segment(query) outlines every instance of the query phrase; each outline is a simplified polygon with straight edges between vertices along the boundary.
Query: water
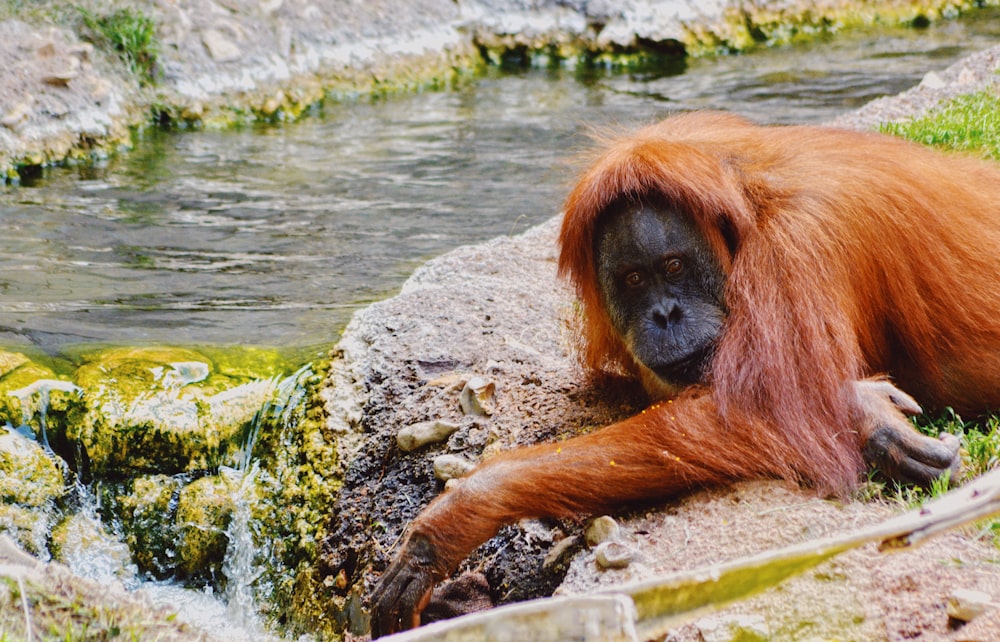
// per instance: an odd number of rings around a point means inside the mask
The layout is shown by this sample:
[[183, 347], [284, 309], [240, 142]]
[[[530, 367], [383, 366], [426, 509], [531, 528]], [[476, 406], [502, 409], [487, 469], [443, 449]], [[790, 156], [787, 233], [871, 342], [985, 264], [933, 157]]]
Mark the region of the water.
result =
[[917, 83], [924, 74], [998, 41], [1000, 13], [989, 11], [927, 29], [848, 34], [822, 42], [743, 55], [690, 61], [684, 73], [592, 74], [541, 70], [491, 76], [451, 91], [399, 96], [384, 101], [331, 104], [316, 115], [293, 125], [250, 127], [236, 131], [180, 133], [144, 132], [133, 150], [97, 167], [56, 169], [0, 194], [0, 343], [57, 352], [66, 345], [86, 343], [252, 344], [295, 348], [331, 344], [355, 308], [392, 294], [418, 263], [458, 245], [518, 232], [556, 214], [573, 175], [564, 160], [585, 142], [584, 132], [590, 124], [646, 122], [678, 109], [725, 108], [765, 122], [822, 122], [878, 96], [897, 93]]

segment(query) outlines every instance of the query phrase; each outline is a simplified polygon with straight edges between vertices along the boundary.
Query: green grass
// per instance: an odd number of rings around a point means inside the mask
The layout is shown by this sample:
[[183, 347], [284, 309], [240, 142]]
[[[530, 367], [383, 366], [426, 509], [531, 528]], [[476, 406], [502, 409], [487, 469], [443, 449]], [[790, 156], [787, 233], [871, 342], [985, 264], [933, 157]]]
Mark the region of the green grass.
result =
[[156, 26], [153, 20], [139, 10], [128, 7], [116, 10], [108, 14], [99, 15], [82, 7], [77, 7], [91, 38], [96, 44], [110, 48], [126, 63], [134, 74], [144, 83], [151, 83], [155, 81], [156, 62], [159, 51], [159, 42], [156, 35]]
[[989, 158], [1000, 160], [1000, 97], [992, 91], [988, 90], [973, 94], [960, 96], [942, 105], [923, 117], [899, 123], [888, 123], [881, 126], [881, 131], [934, 147], [974, 153]]

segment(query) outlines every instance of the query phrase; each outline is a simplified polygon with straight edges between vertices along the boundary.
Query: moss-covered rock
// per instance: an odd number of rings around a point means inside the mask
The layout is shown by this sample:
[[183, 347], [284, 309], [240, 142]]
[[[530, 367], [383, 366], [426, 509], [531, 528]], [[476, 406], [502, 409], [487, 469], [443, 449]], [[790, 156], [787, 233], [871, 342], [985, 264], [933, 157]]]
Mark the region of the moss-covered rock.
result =
[[212, 585], [221, 590], [224, 584], [222, 566], [229, 542], [227, 531], [239, 489], [239, 480], [232, 475], [218, 474], [192, 479], [191, 475], [144, 475], [105, 489], [102, 498], [106, 520], [117, 520], [121, 525], [125, 542], [132, 553], [132, 559], [141, 571], [161, 579], [168, 578], [180, 580], [192, 586]]
[[269, 584], [264, 602], [270, 605], [270, 617], [282, 624], [282, 629], [291, 634], [309, 633], [320, 639], [338, 639], [340, 626], [330, 612], [334, 597], [332, 586], [325, 582], [318, 570], [320, 544], [325, 534], [330, 512], [341, 487], [341, 470], [334, 438], [329, 433], [319, 389], [325, 377], [325, 366], [313, 369], [303, 369], [283, 381], [278, 387], [294, 391], [282, 408], [275, 407], [270, 430], [262, 430], [256, 451], [261, 453], [261, 468], [256, 483], [258, 495], [253, 504], [253, 517], [258, 529], [268, 540], [269, 554], [260, 560]]
[[101, 506], [107, 506], [107, 511], [120, 520], [124, 534], [124, 540], [132, 554], [132, 558], [140, 570], [160, 579], [171, 577], [175, 574], [177, 555], [176, 548], [180, 535], [175, 524], [177, 500], [181, 490], [190, 479], [183, 476], [149, 475], [134, 478], [131, 482], [104, 489]]
[[15, 426], [24, 426], [40, 437], [45, 430], [57, 435], [68, 414], [74, 406], [83, 406], [78, 387], [71, 382], [59, 377], [47, 366], [34, 362], [24, 354], [0, 350], [0, 421]]
[[56, 501], [64, 494], [64, 480], [61, 470], [39, 444], [12, 430], [0, 427], [0, 532], [5, 532], [31, 552], [43, 558], [48, 558], [46, 541], [54, 519]]
[[194, 351], [171, 348], [115, 349], [89, 355], [74, 377], [85, 391], [86, 410], [67, 426], [67, 438], [82, 445], [89, 460], [92, 477], [125, 477], [132, 474], [154, 472], [169, 474], [216, 469], [221, 465], [234, 465], [240, 460], [242, 445], [259, 410], [273, 395], [274, 381], [270, 379], [246, 381], [235, 376], [217, 373], [208, 358]]
[[179, 538], [177, 548], [177, 571], [182, 578], [195, 581], [206, 581], [220, 578], [223, 562], [229, 542], [227, 530], [234, 509], [234, 493], [240, 488], [236, 481], [225, 475], [216, 475], [201, 478], [185, 486], [179, 493], [175, 523]]

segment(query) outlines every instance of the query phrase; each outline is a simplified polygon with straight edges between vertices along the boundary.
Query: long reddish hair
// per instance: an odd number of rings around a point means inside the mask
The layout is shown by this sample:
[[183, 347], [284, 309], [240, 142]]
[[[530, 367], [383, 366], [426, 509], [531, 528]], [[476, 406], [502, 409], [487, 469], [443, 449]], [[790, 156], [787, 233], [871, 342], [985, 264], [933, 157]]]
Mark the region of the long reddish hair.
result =
[[[968, 221], [955, 225], [953, 219], [1000, 211], [1000, 183], [997, 172], [980, 162], [955, 158], [949, 163], [918, 146], [881, 135], [807, 127], [759, 127], [733, 115], [692, 112], [607, 141], [566, 200], [558, 271], [574, 284], [583, 313], [581, 360], [589, 370], [637, 375], [640, 368], [612, 327], [598, 286], [593, 241], [598, 220], [616, 199], [657, 197], [690, 216], [708, 240], [726, 274], [725, 300], [729, 315], [707, 373], [706, 388], [697, 387], [686, 394], [711, 394], [732, 437], [774, 450], [787, 466], [774, 472], [840, 491], [856, 484], [863, 462], [851, 427], [858, 400], [848, 383], [892, 368], [896, 349], [930, 376], [922, 391], [934, 400], [947, 394], [932, 343], [941, 340], [962, 342], [962, 332], [993, 332], [1000, 347], [1000, 322], [983, 318], [996, 303], [977, 311], [948, 292], [968, 291], [967, 276], [977, 263], [996, 275], [997, 256], [987, 268], [983, 257], [968, 249]], [[937, 261], [929, 274], [919, 269], [944, 249], [958, 260]], [[998, 224], [992, 220], [983, 231], [1000, 247]], [[947, 310], [951, 330], [944, 331], [933, 315]], [[948, 190], [949, 178], [962, 187]], [[969, 190], [977, 175], [982, 185]]]

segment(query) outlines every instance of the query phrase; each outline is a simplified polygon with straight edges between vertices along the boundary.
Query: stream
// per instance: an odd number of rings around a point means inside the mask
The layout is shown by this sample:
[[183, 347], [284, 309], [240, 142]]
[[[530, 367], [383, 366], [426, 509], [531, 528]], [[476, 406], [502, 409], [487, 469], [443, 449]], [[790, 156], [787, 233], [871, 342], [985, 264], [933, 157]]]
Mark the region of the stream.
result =
[[557, 214], [574, 172], [566, 160], [585, 145], [590, 125], [646, 123], [675, 110], [728, 109], [765, 123], [822, 122], [880, 96], [898, 93], [918, 83], [924, 74], [995, 43], [1000, 35], [1000, 12], [981, 11], [927, 28], [853, 32], [807, 44], [689, 62], [658, 73], [614, 73], [532, 69], [511, 73], [496, 72], [452, 90], [396, 96], [384, 100], [329, 103], [295, 124], [249, 126], [231, 131], [167, 132], [149, 128], [138, 136], [133, 150], [93, 166], [50, 169], [0, 193], [0, 214], [6, 230], [0, 241], [0, 344], [54, 353], [78, 344], [261, 345], [316, 354], [330, 346], [355, 309], [393, 294], [418, 264], [454, 247], [520, 231]]
[[[689, 60], [670, 69], [634, 73], [553, 69], [495, 70], [449, 90], [325, 104], [294, 124], [248, 126], [227, 131], [168, 132], [152, 128], [137, 134], [134, 149], [97, 164], [48, 169], [0, 192], [0, 213], [6, 232], [0, 239], [0, 346], [57, 355], [87, 345], [269, 346], [302, 356], [300, 363], [325, 355], [356, 308], [392, 295], [419, 263], [460, 245], [520, 232], [557, 214], [574, 172], [567, 159], [584, 146], [590, 126], [645, 123], [677, 110], [726, 109], [768, 123], [821, 123], [880, 96], [899, 93], [964, 56], [996, 43], [1000, 35], [1000, 11], [983, 11], [924, 29], [857, 31], [810, 43], [730, 56]], [[104, 535], [83, 544], [69, 565], [85, 577], [120, 580], [181, 612], [179, 617], [230, 639], [265, 638], [246, 585], [257, 576], [243, 491], [257, 476], [250, 439], [244, 464], [220, 474], [232, 476], [234, 515], [226, 535], [230, 543], [222, 569], [229, 583], [222, 600], [209, 589], [183, 588], [170, 581], [150, 582], [129, 562], [128, 548], [100, 526], [94, 488], [79, 488], [79, 518]], [[289, 400], [301, 389], [296, 375], [285, 380]]]

